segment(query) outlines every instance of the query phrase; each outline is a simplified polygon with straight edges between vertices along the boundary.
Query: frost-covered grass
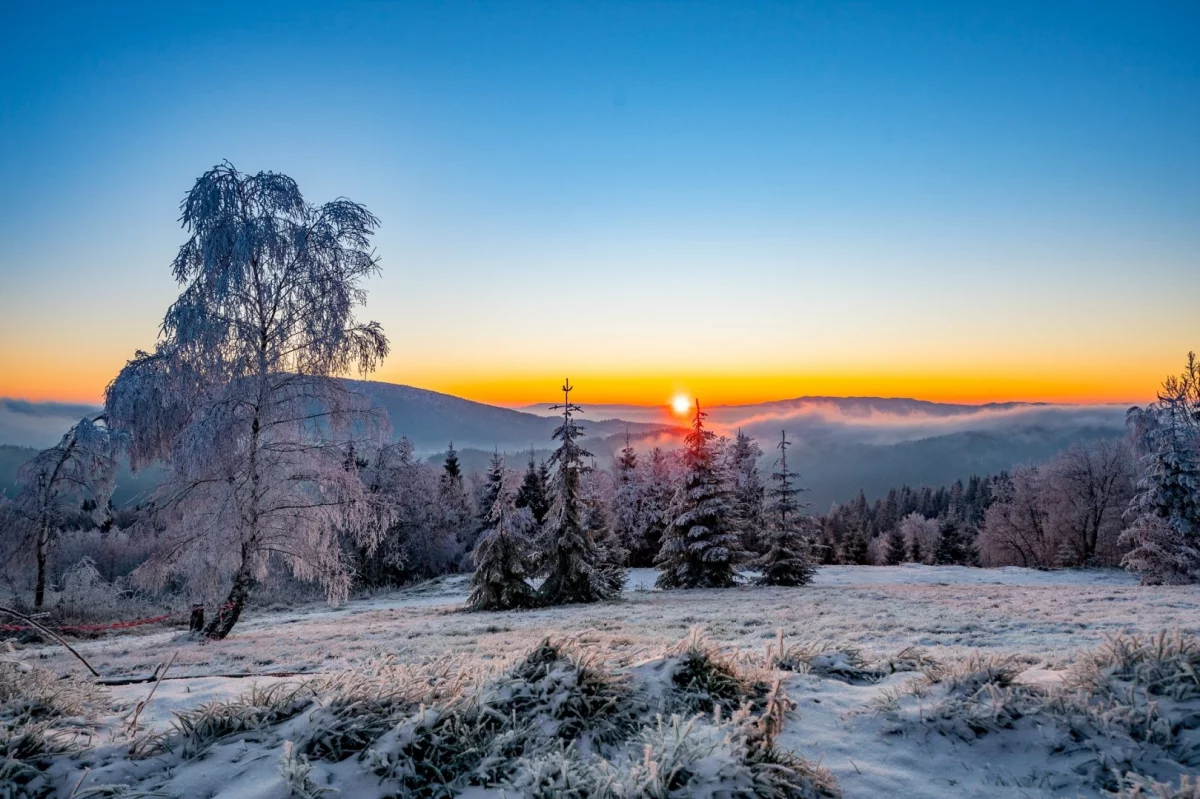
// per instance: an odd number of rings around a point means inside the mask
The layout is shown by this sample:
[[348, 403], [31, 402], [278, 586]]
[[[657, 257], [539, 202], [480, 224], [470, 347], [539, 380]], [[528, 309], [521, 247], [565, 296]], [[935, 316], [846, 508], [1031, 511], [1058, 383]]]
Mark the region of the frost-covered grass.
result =
[[[1198, 716], [1197, 638], [1200, 634], [1200, 588], [1139, 587], [1118, 572], [1058, 573], [925, 567], [842, 567], [822, 570], [814, 586], [666, 592], [644, 590], [646, 575], [635, 572], [620, 602], [503, 613], [462, 613], [468, 583], [462, 577], [344, 604], [251, 614], [229, 640], [199, 644], [171, 631], [79, 643], [84, 653], [106, 674], [148, 673], [179, 651], [171, 672], [130, 731], [123, 717], [149, 692], [149, 685], [116, 686], [72, 724], [94, 732], [47, 761], [55, 787], [66, 796], [89, 768], [78, 795], [103, 785], [182, 796], [357, 796], [419, 795], [614, 796], [702, 795], [718, 785], [755, 795], [1036, 796], [1194, 797]], [[8, 655], [64, 675], [76, 665], [52, 647], [38, 646]], [[215, 675], [294, 671], [302, 675], [248, 680]]]
[[103, 692], [89, 682], [71, 677], [60, 679], [51, 672], [9, 660], [0, 660], [0, 796], [42, 793], [51, 790], [50, 781], [44, 777], [43, 771], [57, 755], [87, 748], [91, 743], [97, 727], [88, 720], [99, 716], [107, 710]]

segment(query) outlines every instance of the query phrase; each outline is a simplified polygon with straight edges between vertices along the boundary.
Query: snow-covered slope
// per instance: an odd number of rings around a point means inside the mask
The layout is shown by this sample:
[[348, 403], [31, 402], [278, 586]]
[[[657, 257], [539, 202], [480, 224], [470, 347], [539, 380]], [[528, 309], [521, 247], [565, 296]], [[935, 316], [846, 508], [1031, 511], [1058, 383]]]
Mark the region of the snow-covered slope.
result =
[[[636, 569], [620, 602], [503, 613], [462, 613], [469, 578], [461, 576], [336, 606], [315, 605], [271, 613], [253, 609], [229, 640], [199, 644], [177, 630], [159, 630], [78, 643], [79, 650], [106, 675], [149, 673], [174, 655], [174, 666], [138, 721], [146, 731], [167, 730], [178, 712], [283, 682], [365, 668], [383, 658], [421, 668], [452, 658], [457, 668], [494, 670], [521, 659], [545, 637], [568, 640], [594, 661], [618, 671], [662, 659], [698, 630], [741, 663], [776, 664], [780, 635], [792, 661], [810, 664], [799, 671], [776, 671], [797, 707], [787, 720], [779, 743], [830, 770], [847, 797], [901, 796], [958, 797], [1106, 796], [1098, 749], [1111, 733], [1114, 763], [1175, 780], [1184, 747], [1197, 735], [1183, 721], [1200, 711], [1196, 700], [1160, 697], [1155, 711], [1177, 727], [1175, 743], [1129, 743], [1127, 726], [1112, 715], [1076, 719], [1091, 738], [1065, 747], [1057, 690], [1069, 679], [1122, 679], [1111, 670], [1087, 670], [1109, 636], [1152, 635], [1163, 629], [1200, 637], [1200, 587], [1141, 587], [1125, 572], [1001, 570], [919, 566], [879, 567], [823, 567], [812, 586], [664, 592], [653, 590], [654, 571]], [[278, 765], [288, 728], [218, 749], [225, 778], [218, 784], [208, 779], [213, 764], [203, 758], [176, 765], [169, 774], [171, 786], [207, 786], [219, 795], [285, 796]], [[318, 765], [313, 773], [337, 787], [377, 795], [358, 760]], [[7, 655], [67, 674], [78, 664], [55, 647], [37, 645]], [[111, 688], [110, 701], [129, 710], [147, 696], [146, 684]], [[60, 771], [66, 789], [83, 776], [82, 761]], [[155, 781], [152, 763], [135, 768], [145, 788]], [[246, 672], [266, 676], [242, 679], [214, 676]], [[114, 718], [101, 723], [118, 732], [123, 723]], [[301, 671], [301, 677], [270, 676]]]

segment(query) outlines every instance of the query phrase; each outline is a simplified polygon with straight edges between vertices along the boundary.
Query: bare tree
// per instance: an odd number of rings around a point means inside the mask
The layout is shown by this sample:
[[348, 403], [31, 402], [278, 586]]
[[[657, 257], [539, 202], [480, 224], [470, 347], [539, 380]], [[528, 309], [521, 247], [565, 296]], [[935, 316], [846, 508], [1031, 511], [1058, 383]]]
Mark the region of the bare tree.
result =
[[92, 419], [85, 418], [71, 428], [55, 446], [39, 452], [18, 469], [16, 480], [19, 490], [13, 501], [0, 508], [0, 552], [8, 563], [33, 564], [36, 571], [34, 597], [34, 606], [40, 608], [45, 602], [47, 562], [68, 518], [83, 512], [90, 513], [98, 524], [113, 491], [116, 466], [116, 437], [104, 422], [103, 417]]
[[1122, 552], [1119, 539], [1124, 526], [1122, 516], [1134, 492], [1134, 468], [1129, 449], [1123, 441], [1101, 440], [1075, 445], [1057, 454], [1048, 462], [1036, 467], [1018, 467], [986, 514], [979, 542], [987, 565], [1018, 565], [1040, 569], [1061, 566], [1118, 565]]
[[173, 263], [173, 274], [184, 290], [167, 312], [155, 352], [138, 352], [106, 390], [106, 408], [112, 427], [128, 433], [133, 465], [159, 459], [171, 474], [156, 494], [148, 519], [161, 545], [135, 576], [156, 585], [175, 575], [212, 598], [227, 590], [226, 603], [205, 631], [210, 637], [226, 637], [238, 619], [256, 581], [262, 578], [272, 558], [284, 562], [298, 578], [320, 581], [330, 599], [346, 596], [351, 577], [337, 533], [350, 530], [369, 548], [381, 535], [373, 506], [355, 467], [346, 465], [347, 442], [377, 432], [383, 422], [336, 375], [373, 370], [389, 350], [378, 323], [358, 323], [352, 311], [366, 299], [359, 281], [378, 272], [378, 261], [368, 242], [379, 221], [362, 206], [342, 198], [316, 207], [305, 201], [293, 179], [274, 173], [242, 174], [226, 162], [202, 175], [182, 203], [182, 225], [190, 234]]
[[1121, 557], [1118, 539], [1124, 527], [1122, 516], [1134, 494], [1134, 467], [1127, 444], [1119, 440], [1102, 440], [1073, 446], [1054, 457], [1042, 470], [1043, 503], [1046, 509], [1048, 523], [1055, 539], [1060, 563], [1067, 566], [1118, 565]]
[[1056, 564], [1056, 549], [1042, 498], [1041, 475], [1037, 467], [1023, 466], [1013, 470], [1010, 481], [1000, 486], [998, 496], [986, 513], [979, 540], [982, 561], [985, 566], [1017, 565], [1029, 568], [1050, 568]]

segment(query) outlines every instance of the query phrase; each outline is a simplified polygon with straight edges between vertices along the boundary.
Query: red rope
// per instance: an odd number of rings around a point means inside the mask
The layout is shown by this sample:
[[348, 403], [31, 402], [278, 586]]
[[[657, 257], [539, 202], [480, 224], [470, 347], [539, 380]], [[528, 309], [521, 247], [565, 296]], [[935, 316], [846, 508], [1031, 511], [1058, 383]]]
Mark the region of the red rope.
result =
[[[78, 625], [71, 625], [49, 628], [62, 632], [103, 631], [109, 630], [126, 629], [164, 621], [174, 616], [185, 615], [190, 615], [191, 610], [163, 614], [158, 616], [128, 621], [121, 621], [104, 624]], [[0, 632], [19, 632], [37, 629], [31, 626], [12, 624], [0, 624]], [[235, 603], [229, 602], [215, 610], [219, 615], [233, 608]]]

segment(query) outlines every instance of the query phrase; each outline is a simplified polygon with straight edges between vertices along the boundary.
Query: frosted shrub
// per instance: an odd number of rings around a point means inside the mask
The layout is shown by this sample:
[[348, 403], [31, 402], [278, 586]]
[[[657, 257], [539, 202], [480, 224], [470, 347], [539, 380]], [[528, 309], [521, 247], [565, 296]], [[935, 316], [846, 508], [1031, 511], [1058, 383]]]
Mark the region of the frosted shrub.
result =
[[1152, 773], [1158, 779], [1186, 774], [1200, 767], [1200, 690], [1196, 685], [1198, 648], [1194, 638], [1164, 633], [1150, 638], [1118, 635], [1096, 650], [1082, 654], [1061, 684], [1049, 688], [1019, 683], [1020, 665], [1012, 658], [972, 657], [956, 665], [932, 668], [881, 703], [881, 710], [895, 721], [894, 733], [920, 727], [970, 742], [982, 736], [1012, 729], [1036, 729], [1038, 737], [1047, 741], [1051, 753], [1063, 756], [1069, 781], [1126, 796], [1189, 796], [1194, 787], [1182, 782], [1178, 795], [1175, 788], [1145, 781], [1137, 775]]
[[777, 750], [770, 736], [765, 735], [759, 721], [744, 708], [723, 722], [707, 723], [703, 714], [685, 720], [676, 715], [666, 722], [660, 716], [656, 724], [645, 729], [639, 739], [642, 746], [642, 760], [633, 764], [619, 787], [618, 795], [656, 799], [683, 799], [687, 797], [791, 797], [798, 799], [841, 796], [831, 774], [800, 758]]
[[1182, 700], [1200, 697], [1200, 646], [1194, 638], [1162, 631], [1158, 635], [1150, 637], [1120, 635], [1109, 637], [1101, 647], [1082, 656], [1069, 676], [1069, 684], [1095, 692], [1110, 692], [1116, 684], [1133, 685], [1153, 695]]
[[883, 672], [870, 666], [857, 649], [843, 646], [839, 647], [827, 642], [803, 642], [785, 645], [781, 631], [773, 650], [768, 650], [767, 664], [769, 668], [812, 674], [851, 683], [861, 683], [874, 682], [882, 676]]
[[759, 704], [770, 688], [762, 677], [745, 673], [731, 656], [723, 654], [717, 647], [707, 642], [696, 633], [673, 657], [671, 680], [672, 691], [668, 703], [668, 710], [689, 715], [696, 713], [711, 713], [718, 707], [728, 715], [746, 703]]
[[387, 730], [421, 705], [457, 697], [462, 688], [461, 678], [453, 676], [445, 665], [419, 671], [407, 666], [383, 662], [306, 683], [304, 688], [312, 694], [315, 707], [309, 715], [308, 731], [295, 742], [303, 755], [337, 762], [365, 749]]
[[513, 777], [505, 783], [505, 794], [511, 792], [528, 799], [609, 799], [620, 795], [615, 771], [584, 757], [580, 756], [578, 748], [561, 742], [557, 747], [531, 758], [521, 758], [515, 764]]
[[630, 693], [627, 683], [595, 667], [583, 657], [565, 651], [563, 647], [545, 640], [507, 675], [490, 683], [480, 699], [486, 713], [513, 717], [531, 725], [547, 737], [574, 739], [587, 729], [595, 741], [606, 742], [617, 738], [636, 721], [638, 702]]
[[448, 797], [456, 794], [469, 773], [489, 759], [488, 749], [504, 748], [499, 736], [488, 736], [498, 724], [490, 722], [479, 714], [477, 706], [472, 703], [462, 702], [443, 707], [421, 707], [378, 741], [366, 754], [372, 771], [387, 785], [396, 787], [400, 795], [408, 797]]
[[925, 670], [924, 675], [927, 682], [932, 685], [940, 685], [947, 694], [963, 697], [974, 697], [985, 687], [1006, 688], [1011, 686], [1022, 669], [1013, 657], [986, 656], [973, 653], [964, 660], [950, 666], [936, 666]]

